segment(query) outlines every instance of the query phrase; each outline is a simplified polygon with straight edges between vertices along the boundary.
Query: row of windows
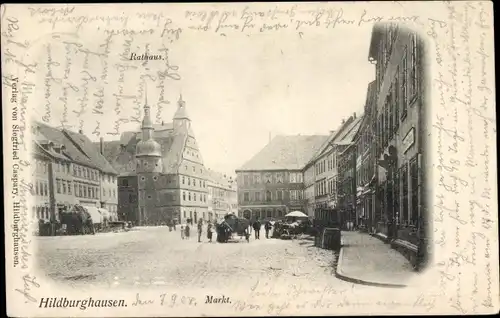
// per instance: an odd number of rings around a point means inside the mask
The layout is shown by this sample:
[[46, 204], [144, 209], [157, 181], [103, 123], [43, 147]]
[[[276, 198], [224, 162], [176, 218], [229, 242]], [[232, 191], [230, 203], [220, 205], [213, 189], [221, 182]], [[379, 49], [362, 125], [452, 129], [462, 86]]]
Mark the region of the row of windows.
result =
[[399, 215], [399, 222], [403, 224], [410, 224], [415, 225], [418, 220], [418, 208], [419, 178], [418, 180], [419, 172], [417, 156], [408, 163], [406, 163], [397, 171], [395, 178], [395, 185], [394, 190], [396, 211]]
[[[75, 181], [74, 184], [74, 194], [78, 197], [89, 198], [94, 199], [98, 199], [99, 187], [82, 184]], [[73, 187], [72, 186], [72, 181], [61, 179], [56, 179], [56, 193], [61, 194], [66, 194], [71, 195]], [[42, 196], [49, 196], [49, 191], [48, 182], [44, 181], [35, 181], [35, 194]], [[116, 198], [116, 189], [102, 189], [102, 195], [111, 197]]]
[[188, 200], [186, 201], [197, 201], [197, 198], [199, 202], [206, 202], [206, 194], [200, 193], [199, 192], [198, 197], [196, 192], [190, 193], [192, 192], [187, 192], [187, 196], [186, 193], [186, 191], [183, 191], [182, 196], [184, 201]]
[[[204, 221], [206, 218], [207, 213], [206, 212], [202, 212], [201, 217], [199, 213], [197, 213], [196, 217], [198, 218], [202, 217]], [[189, 211], [189, 218], [193, 219], [193, 211]], [[209, 220], [212, 220], [213, 215], [210, 211], [208, 214], [209, 216]], [[187, 218], [187, 211], [183, 211], [183, 218]], [[195, 212], [196, 214], [196, 211]]]
[[[100, 176], [100, 172], [98, 170], [77, 165], [73, 163], [73, 176], [84, 178], [95, 181], [99, 181]], [[52, 165], [54, 172], [70, 173], [70, 168], [71, 164], [67, 162], [57, 161], [53, 161]], [[37, 172], [44, 173], [48, 173], [48, 161], [38, 160], [40, 159], [35, 159], [35, 168]], [[102, 181], [115, 182], [116, 178], [115, 176], [107, 174], [102, 174]]]
[[223, 189], [217, 188], [209, 187], [208, 192], [209, 190], [209, 194], [215, 197], [224, 198], [229, 198], [231, 193], [235, 194], [235, 191], [228, 191]]
[[[284, 183], [285, 176], [285, 172], [274, 172], [276, 173], [266, 172], [262, 179], [260, 173], [252, 174], [243, 174], [243, 184], [246, 185], [266, 183], [267, 184]], [[303, 177], [302, 172], [289, 172], [289, 183], [303, 183]]]
[[226, 209], [231, 206], [233, 205], [231, 205], [226, 202], [217, 200], [213, 200], [213, 207], [221, 209]]
[[329, 156], [321, 161], [316, 163], [315, 167], [315, 171], [316, 175], [319, 175], [327, 171], [330, 171], [334, 169], [335, 165], [335, 157], [333, 154]]
[[44, 160], [36, 159], [35, 157], [34, 162], [35, 160], [35, 164], [33, 167], [37, 173], [41, 173], [46, 174], [48, 171], [48, 161]]
[[186, 180], [187, 180], [187, 184], [189, 187], [192, 183], [193, 186], [197, 186], [197, 183], [199, 187], [207, 188], [206, 187], [206, 181], [201, 179], [194, 178], [182, 176], [182, 184], [186, 184]]
[[410, 44], [404, 46], [402, 59], [397, 68], [395, 77], [391, 79], [389, 91], [385, 101], [383, 109], [378, 117], [377, 126], [377, 132], [379, 137], [378, 144], [380, 150], [386, 147], [397, 131], [399, 126], [399, 121], [404, 121], [407, 115], [407, 111], [408, 107], [413, 105], [417, 97], [418, 91], [418, 82], [419, 80], [418, 69], [420, 65], [419, 46], [416, 33], [410, 33]]
[[49, 207], [32, 207], [32, 218], [43, 219], [47, 220], [50, 219], [50, 211]]
[[[94, 181], [99, 181], [99, 171], [97, 170], [73, 164], [73, 176], [74, 176], [87, 179]], [[68, 170], [69, 168], [69, 163], [68, 165]], [[104, 181], [104, 176], [103, 179]]]
[[327, 194], [326, 179], [315, 184], [315, 192], [316, 196], [326, 195]]
[[303, 190], [278, 190], [274, 191], [266, 190], [262, 197], [260, 191], [252, 192], [243, 192], [243, 202], [256, 201], [260, 201], [264, 199], [265, 201], [280, 200], [284, 200], [286, 192], [290, 191], [289, 194], [290, 200], [303, 200]]
[[[356, 180], [358, 185], [363, 186], [369, 182], [374, 175], [374, 165], [372, 164], [363, 164], [357, 169], [356, 176]], [[371, 162], [370, 158], [367, 162]]]
[[70, 163], [68, 162], [53, 161], [52, 165], [55, 172], [60, 172], [68, 174], [70, 173]]
[[36, 195], [45, 196], [49, 197], [48, 182], [44, 181], [38, 181], [38, 179], [35, 183], [35, 193]]
[[198, 153], [196, 151], [187, 149], [186, 152], [188, 155], [198, 158]]
[[330, 179], [328, 182], [328, 192], [332, 194], [336, 192], [336, 180], [334, 179]]
[[261, 219], [268, 217], [268, 218], [275, 217], [281, 217], [285, 215], [285, 214], [284, 210], [270, 210], [272, 209], [264, 210], [255, 209], [252, 211], [244, 211], [243, 213], [243, 217], [253, 218], [258, 217]]
[[[193, 165], [192, 167], [192, 171], [195, 172], [196, 172], [196, 166]], [[185, 171], [188, 171], [188, 167], [187, 165], [183, 166], [185, 167]], [[201, 175], [203, 173], [203, 169], [201, 168], [200, 167], [200, 171]]]

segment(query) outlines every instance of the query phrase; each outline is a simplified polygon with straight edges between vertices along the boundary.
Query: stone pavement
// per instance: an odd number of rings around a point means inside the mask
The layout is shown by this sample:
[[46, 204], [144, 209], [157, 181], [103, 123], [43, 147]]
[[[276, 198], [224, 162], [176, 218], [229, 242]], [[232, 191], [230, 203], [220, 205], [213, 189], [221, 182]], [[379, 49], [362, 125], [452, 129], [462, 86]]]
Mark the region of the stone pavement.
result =
[[[236, 294], [240, 288], [248, 290], [258, 282], [262, 288], [268, 290], [270, 285], [281, 289], [287, 294], [293, 286], [310, 290], [320, 288], [332, 288], [338, 290], [350, 290], [352, 284], [339, 279], [334, 275], [331, 251], [314, 248], [314, 241], [267, 239], [261, 234], [261, 240], [250, 239], [250, 243], [238, 238], [227, 243], [207, 242], [206, 231], [202, 236], [203, 243], [198, 243], [195, 233], [189, 239], [181, 240], [180, 230], [170, 232], [168, 227], [136, 227], [127, 232], [88, 235], [48, 237], [37, 237], [35, 254], [39, 276], [45, 276], [63, 287], [69, 287], [81, 290], [91, 290], [98, 286], [116, 289], [139, 288], [203, 289], [232, 291]], [[361, 291], [366, 286], [358, 286]]]
[[342, 247], [340, 252], [336, 275], [338, 278], [355, 283], [367, 285], [386, 287], [406, 287], [410, 281], [417, 277], [418, 273], [414, 272], [410, 263], [404, 256], [380, 240], [365, 233], [342, 231]]

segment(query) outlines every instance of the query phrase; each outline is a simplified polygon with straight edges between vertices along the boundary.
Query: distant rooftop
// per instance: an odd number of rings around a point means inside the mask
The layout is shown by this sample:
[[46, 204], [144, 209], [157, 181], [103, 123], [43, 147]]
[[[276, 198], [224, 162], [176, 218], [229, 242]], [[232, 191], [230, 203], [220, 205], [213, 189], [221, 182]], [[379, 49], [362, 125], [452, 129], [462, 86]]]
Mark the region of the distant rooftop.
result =
[[259, 152], [236, 171], [267, 170], [299, 170], [303, 168], [329, 136], [325, 135], [294, 135], [288, 136], [280, 135], [275, 137]]

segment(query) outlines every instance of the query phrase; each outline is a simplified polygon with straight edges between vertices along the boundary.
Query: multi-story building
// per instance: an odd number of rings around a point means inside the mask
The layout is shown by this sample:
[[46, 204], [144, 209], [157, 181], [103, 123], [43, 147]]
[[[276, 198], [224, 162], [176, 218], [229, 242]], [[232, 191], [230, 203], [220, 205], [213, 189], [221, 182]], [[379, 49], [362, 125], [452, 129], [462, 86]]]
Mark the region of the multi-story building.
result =
[[102, 149], [104, 155], [119, 173], [119, 196], [120, 215], [126, 220], [145, 225], [163, 224], [175, 220], [184, 224], [187, 219], [197, 220], [201, 218], [208, 220], [208, 197], [207, 174], [186, 109], [186, 105], [181, 96], [178, 102], [178, 108], [171, 123], [152, 124], [150, 116], [150, 106], [146, 104], [144, 108], [144, 117], [141, 127], [142, 132], [124, 132], [119, 140], [103, 142]]
[[237, 215], [239, 214], [238, 203], [238, 195], [237, 188], [238, 190], [237, 182], [237, 178], [235, 177], [230, 185], [229, 198], [228, 202], [230, 206], [230, 213], [233, 214]]
[[376, 98], [376, 82], [374, 81], [368, 85], [367, 96], [364, 111], [364, 115], [357, 133], [355, 137], [356, 152], [356, 214], [361, 221], [359, 225], [363, 230], [367, 230], [373, 232], [371, 220], [375, 212], [376, 192], [375, 162], [376, 138], [376, 111], [375, 106]]
[[334, 226], [338, 226], [340, 221], [339, 217], [337, 188], [338, 180], [338, 160], [339, 150], [343, 147], [336, 144], [337, 141], [342, 140], [345, 136], [351, 132], [351, 125], [356, 116], [349, 116], [348, 120], [343, 120], [340, 126], [336, 131], [332, 131], [327, 140], [326, 140], [306, 166], [305, 171], [309, 177], [309, 183], [306, 183], [306, 187], [312, 194], [312, 199], [308, 200], [309, 204], [313, 203], [313, 215], [318, 224]]
[[310, 217], [315, 218], [315, 188], [316, 184], [315, 169], [316, 169], [315, 162], [311, 159], [306, 165], [304, 169], [304, 189], [305, 209], [306, 209], [305, 213]]
[[345, 227], [347, 221], [353, 222], [355, 226], [359, 220], [359, 218], [356, 214], [355, 205], [356, 207], [356, 147], [354, 140], [356, 134], [360, 126], [363, 116], [356, 117], [354, 113], [353, 119], [347, 127], [344, 134], [335, 141], [337, 154], [338, 167], [337, 165], [338, 173], [337, 193], [340, 224]]
[[57, 218], [53, 185], [53, 177], [52, 170], [52, 164], [55, 154], [51, 153], [48, 149], [44, 149], [40, 144], [34, 141], [32, 147], [33, 166], [31, 165], [33, 178], [33, 188], [32, 192], [35, 204], [32, 208], [32, 218], [40, 220], [48, 221], [52, 218]]
[[234, 184], [234, 179], [224, 174], [208, 169], [207, 183], [208, 191], [208, 220], [221, 219], [227, 214], [237, 212], [237, 208], [235, 205], [237, 202], [236, 186]]
[[319, 219], [327, 219], [326, 215], [330, 209], [334, 199], [332, 195], [333, 191], [332, 184], [334, 180], [335, 161], [335, 156], [331, 142], [337, 133], [332, 131], [329, 137], [321, 147], [313, 160], [314, 162], [315, 185], [314, 189], [315, 203], [315, 217]]
[[[58, 220], [60, 212], [67, 211], [75, 204], [86, 206], [92, 206], [107, 209], [112, 219], [116, 218], [117, 208], [116, 177], [117, 173], [100, 153], [90, 140], [81, 132], [77, 133], [64, 129], [56, 129], [45, 124], [33, 121], [32, 125], [33, 155], [35, 159], [34, 172], [37, 177], [34, 187], [35, 197], [36, 215], [39, 219], [50, 220]], [[111, 201], [108, 205], [102, 195], [103, 189], [114, 189], [111, 193]], [[102, 182], [103, 176], [110, 176], [110, 181], [107, 185]]]
[[418, 253], [425, 253], [425, 248], [420, 248], [425, 236], [424, 226], [426, 218], [423, 208], [422, 188], [425, 176], [422, 167], [424, 163], [423, 149], [425, 134], [423, 134], [423, 120], [427, 106], [424, 87], [423, 66], [424, 47], [423, 42], [415, 32], [394, 24], [376, 24], [373, 28], [369, 52], [369, 61], [376, 63], [377, 119], [377, 139], [376, 157], [378, 168], [377, 176], [380, 206], [378, 210], [382, 213], [375, 215], [376, 230], [379, 235], [391, 242], [393, 246], [405, 252], [415, 264]]
[[291, 211], [298, 210], [304, 212], [308, 211], [304, 195], [304, 167], [328, 136], [315, 135], [311, 136], [298, 136], [277, 136], [257, 154], [240, 168], [236, 170], [238, 182], [238, 202], [240, 213], [244, 217], [253, 219], [257, 217], [261, 219], [282, 217]]

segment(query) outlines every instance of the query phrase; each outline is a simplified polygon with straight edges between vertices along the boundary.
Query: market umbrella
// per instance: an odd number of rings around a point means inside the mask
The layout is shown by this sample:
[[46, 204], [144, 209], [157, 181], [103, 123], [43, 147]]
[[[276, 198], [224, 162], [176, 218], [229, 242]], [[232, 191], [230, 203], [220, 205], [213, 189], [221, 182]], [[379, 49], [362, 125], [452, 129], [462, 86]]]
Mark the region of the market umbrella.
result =
[[300, 211], [293, 211], [289, 213], [285, 216], [288, 217], [309, 217], [306, 214]]

